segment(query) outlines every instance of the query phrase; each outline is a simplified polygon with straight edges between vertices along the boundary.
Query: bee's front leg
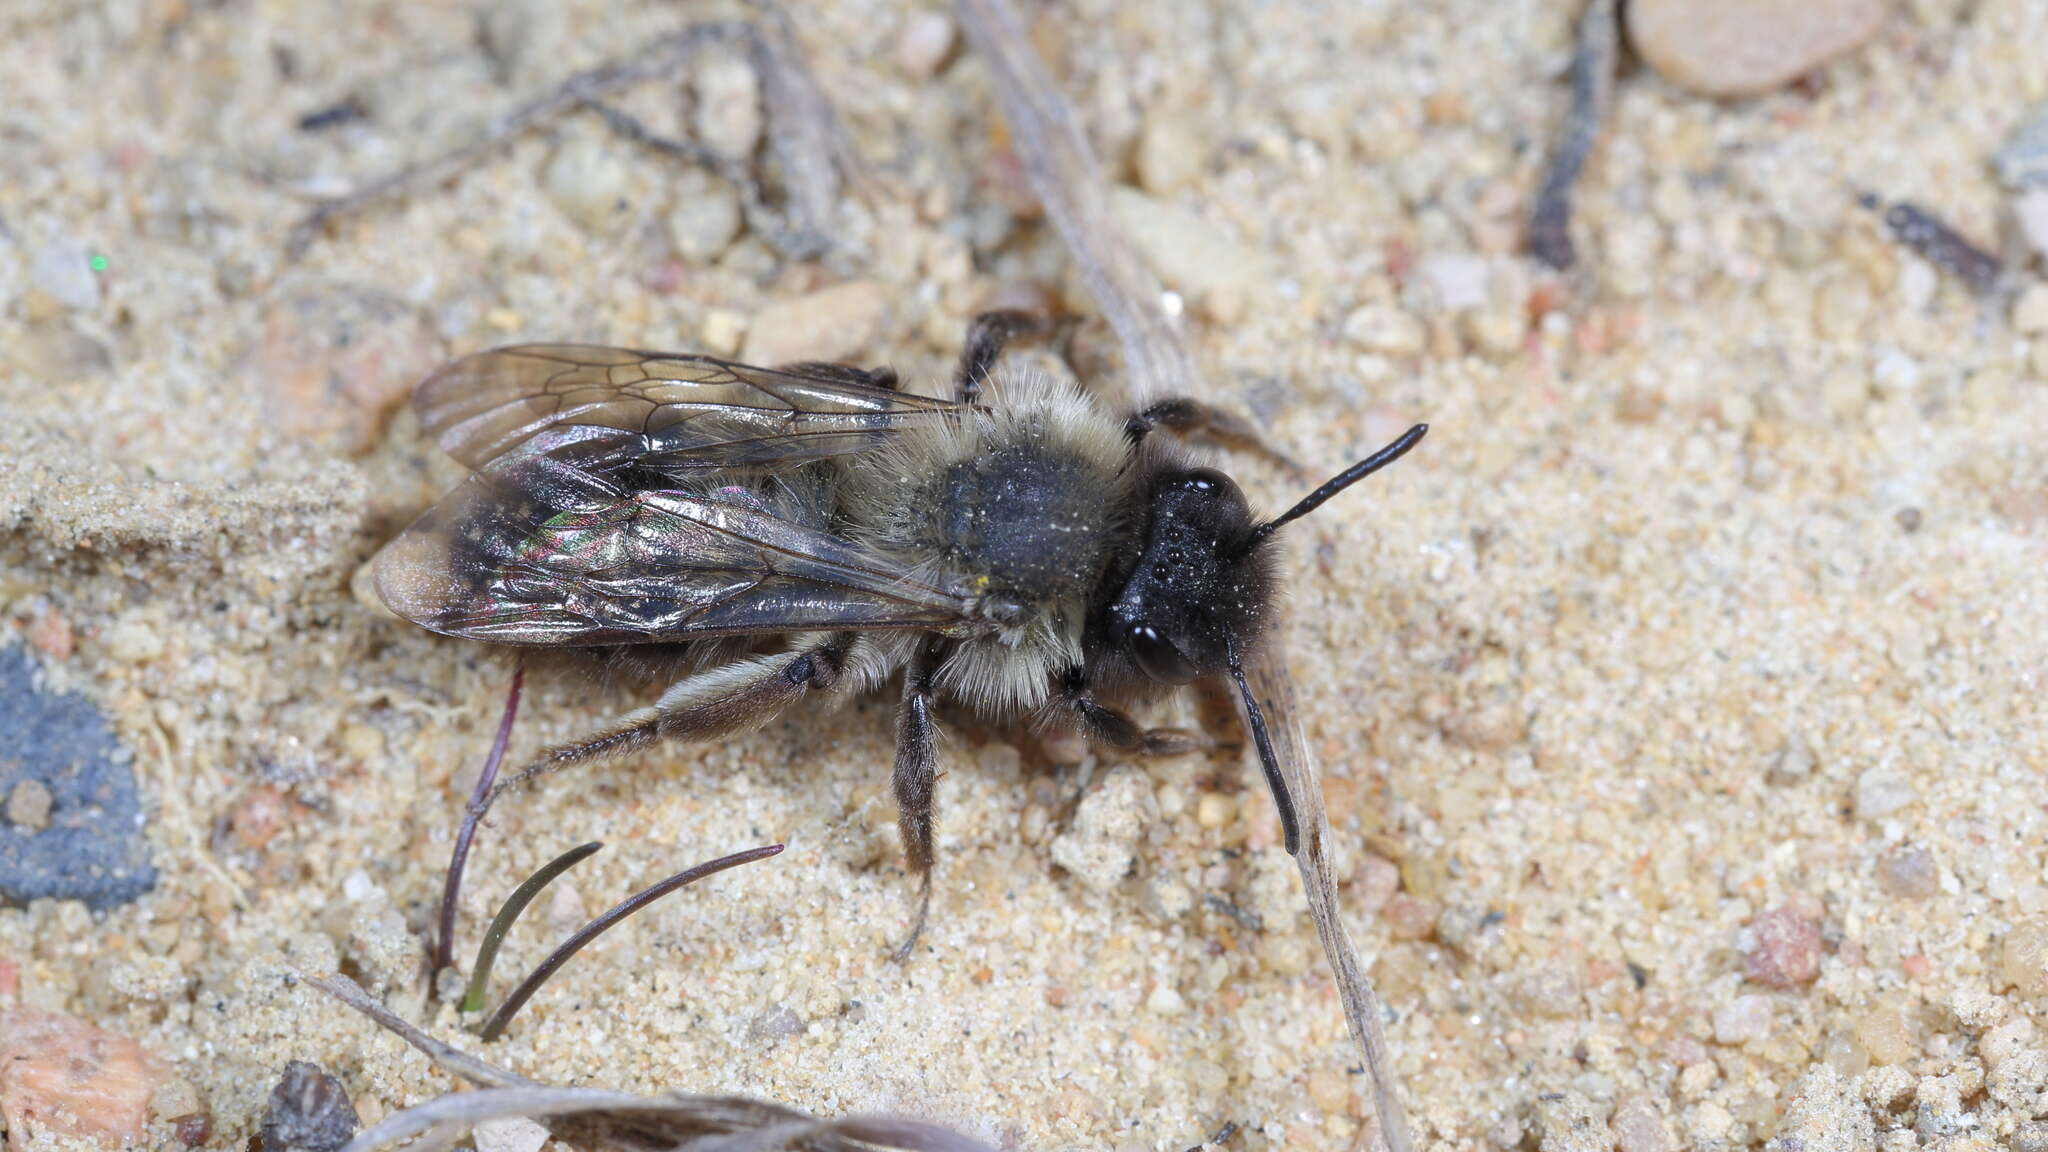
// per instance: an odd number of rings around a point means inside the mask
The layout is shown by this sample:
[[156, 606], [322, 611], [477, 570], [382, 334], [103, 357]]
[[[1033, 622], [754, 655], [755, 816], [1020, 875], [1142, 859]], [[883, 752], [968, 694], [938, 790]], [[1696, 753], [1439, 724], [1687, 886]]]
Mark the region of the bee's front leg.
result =
[[1091, 741], [1120, 751], [1150, 756], [1174, 756], [1215, 748], [1218, 742], [1205, 734], [1191, 729], [1176, 727], [1143, 728], [1126, 713], [1098, 702], [1090, 691], [1086, 671], [1077, 666], [1061, 676], [1058, 702], [1069, 710], [1084, 736]]

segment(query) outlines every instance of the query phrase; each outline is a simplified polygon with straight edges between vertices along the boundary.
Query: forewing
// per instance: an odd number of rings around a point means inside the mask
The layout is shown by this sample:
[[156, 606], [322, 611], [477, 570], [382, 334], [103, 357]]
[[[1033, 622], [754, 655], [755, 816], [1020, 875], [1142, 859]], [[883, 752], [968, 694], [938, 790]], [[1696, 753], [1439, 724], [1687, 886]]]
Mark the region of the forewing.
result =
[[609, 645], [785, 631], [947, 627], [960, 623], [971, 605], [968, 597], [906, 577], [856, 545], [824, 529], [801, 501], [758, 486], [639, 487], [612, 474], [623, 432], [588, 425], [544, 429], [482, 468], [378, 553], [374, 571], [378, 594], [397, 614], [435, 632], [502, 643], [540, 645]]
[[470, 355], [443, 367], [418, 386], [413, 401], [423, 426], [455, 458], [477, 469], [551, 428], [590, 427], [632, 434], [615, 443], [643, 467], [678, 474], [709, 468], [791, 464], [859, 451], [908, 426], [941, 418], [958, 405], [876, 386], [860, 371], [827, 364], [761, 368], [694, 354], [653, 352], [577, 344], [537, 344], [507, 347]]

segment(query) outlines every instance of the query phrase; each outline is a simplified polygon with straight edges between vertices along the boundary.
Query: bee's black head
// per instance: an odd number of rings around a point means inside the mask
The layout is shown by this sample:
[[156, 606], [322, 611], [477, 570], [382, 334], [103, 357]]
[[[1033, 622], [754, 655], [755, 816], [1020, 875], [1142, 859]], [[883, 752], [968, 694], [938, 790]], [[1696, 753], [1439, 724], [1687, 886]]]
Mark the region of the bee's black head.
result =
[[1154, 480], [1149, 499], [1149, 522], [1142, 552], [1119, 593], [1109, 606], [1106, 623], [1110, 641], [1148, 679], [1173, 685], [1229, 670], [1258, 633], [1275, 594], [1272, 551], [1268, 546], [1277, 528], [1308, 513], [1351, 484], [1398, 458], [1424, 436], [1428, 426], [1419, 424], [1392, 443], [1328, 481], [1280, 516], [1256, 522], [1239, 488], [1224, 474], [1207, 468], [1166, 470]]
[[1209, 469], [1169, 469], [1156, 475], [1149, 496], [1149, 521], [1142, 551], [1106, 614], [1104, 625], [1115, 651], [1149, 681], [1174, 685], [1227, 671], [1238, 690], [1263, 771], [1274, 794], [1288, 853], [1299, 851], [1300, 837], [1294, 802], [1244, 668], [1245, 654], [1258, 635], [1274, 594], [1273, 557], [1268, 546], [1276, 529], [1308, 513], [1351, 484], [1401, 456], [1427, 433], [1427, 425], [1417, 425], [1393, 442], [1322, 485], [1282, 515], [1261, 523], [1254, 520], [1242, 493], [1228, 477]]
[[1109, 607], [1108, 630], [1115, 645], [1147, 679], [1177, 685], [1226, 668], [1233, 639], [1253, 633], [1271, 598], [1273, 583], [1269, 552], [1251, 541], [1256, 524], [1243, 495], [1230, 478], [1210, 468], [1164, 472], [1155, 479], [1149, 502], [1149, 527], [1143, 550], [1122, 591]]

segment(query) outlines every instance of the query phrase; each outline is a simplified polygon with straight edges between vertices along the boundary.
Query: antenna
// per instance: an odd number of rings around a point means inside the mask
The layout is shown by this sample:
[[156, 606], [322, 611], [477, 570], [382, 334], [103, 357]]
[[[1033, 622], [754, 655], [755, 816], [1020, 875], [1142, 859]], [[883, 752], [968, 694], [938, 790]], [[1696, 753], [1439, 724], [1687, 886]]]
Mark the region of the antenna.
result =
[[1281, 527], [1311, 512], [1346, 488], [1398, 459], [1419, 442], [1428, 431], [1428, 424], [1417, 424], [1399, 437], [1370, 456], [1356, 463], [1320, 486], [1284, 513], [1255, 527], [1238, 547], [1238, 554], [1249, 552]]

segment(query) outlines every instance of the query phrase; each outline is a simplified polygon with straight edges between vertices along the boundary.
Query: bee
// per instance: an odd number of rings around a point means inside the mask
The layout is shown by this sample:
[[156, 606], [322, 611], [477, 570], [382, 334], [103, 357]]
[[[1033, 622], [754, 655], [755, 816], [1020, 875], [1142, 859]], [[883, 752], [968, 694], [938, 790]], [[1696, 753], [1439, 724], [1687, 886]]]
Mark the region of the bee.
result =
[[993, 311], [973, 321], [946, 400], [902, 391], [893, 370], [807, 362], [766, 369], [707, 356], [568, 344], [521, 345], [477, 353], [447, 365], [420, 384], [413, 400], [424, 429], [474, 473], [378, 553], [374, 587], [395, 614], [437, 633], [504, 645], [619, 649], [678, 672], [656, 703], [543, 755], [522, 777], [671, 740], [702, 740], [754, 727], [802, 702], [851, 699], [900, 677], [893, 783], [906, 861], [921, 883], [914, 942], [930, 904], [938, 706], [950, 701], [988, 720], [1065, 727], [1117, 752], [1164, 754], [1190, 747], [1189, 732], [1141, 726], [1128, 711], [1203, 677], [1228, 677], [1237, 691], [1292, 854], [1300, 850], [1296, 813], [1244, 667], [1274, 618], [1278, 530], [1407, 452], [1428, 430], [1420, 424], [1272, 518], [1257, 518], [1231, 478], [1199, 463], [1182, 438], [1203, 431], [1244, 438], [1244, 421], [1191, 399], [1168, 399], [1118, 416], [1069, 383], [1000, 364], [1007, 343], [1042, 326], [1031, 314]]

